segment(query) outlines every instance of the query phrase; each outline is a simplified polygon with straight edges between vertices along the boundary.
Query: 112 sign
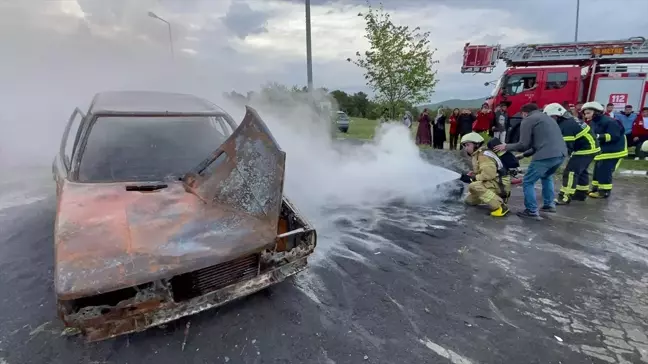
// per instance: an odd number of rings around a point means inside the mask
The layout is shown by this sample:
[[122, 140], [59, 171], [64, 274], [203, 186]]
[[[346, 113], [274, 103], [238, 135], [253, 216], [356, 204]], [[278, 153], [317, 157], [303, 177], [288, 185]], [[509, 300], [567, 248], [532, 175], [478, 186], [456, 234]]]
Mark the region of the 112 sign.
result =
[[615, 108], [624, 108], [628, 101], [628, 94], [610, 94], [609, 99], [609, 103], [613, 104]]

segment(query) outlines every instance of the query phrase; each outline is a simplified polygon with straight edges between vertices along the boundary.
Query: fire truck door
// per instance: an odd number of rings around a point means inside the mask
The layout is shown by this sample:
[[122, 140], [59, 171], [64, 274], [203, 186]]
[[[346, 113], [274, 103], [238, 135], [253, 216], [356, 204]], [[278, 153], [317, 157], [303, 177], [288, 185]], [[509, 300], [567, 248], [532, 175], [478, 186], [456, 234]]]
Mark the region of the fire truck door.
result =
[[569, 72], [564, 69], [558, 70], [545, 69], [541, 73], [541, 83], [539, 81], [537, 103], [541, 107], [550, 103], [557, 103], [561, 104], [566, 103], [574, 103], [577, 95], [578, 80], [577, 76], [571, 81]]

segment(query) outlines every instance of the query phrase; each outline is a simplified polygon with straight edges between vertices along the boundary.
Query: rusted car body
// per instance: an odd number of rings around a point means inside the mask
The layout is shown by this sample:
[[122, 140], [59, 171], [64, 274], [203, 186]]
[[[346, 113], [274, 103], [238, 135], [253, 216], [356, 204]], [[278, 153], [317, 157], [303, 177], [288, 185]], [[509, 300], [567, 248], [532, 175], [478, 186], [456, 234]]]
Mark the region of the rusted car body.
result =
[[229, 114], [207, 101], [191, 95], [133, 91], [98, 93], [86, 114], [75, 109], [64, 132], [59, 152], [52, 165], [57, 188], [57, 211], [55, 227], [55, 284], [59, 315], [67, 327], [80, 330], [90, 342], [138, 331], [212, 308], [263, 289], [303, 270], [316, 244], [316, 232], [283, 193], [285, 156], [255, 110], [248, 106], [243, 121], [237, 126]]

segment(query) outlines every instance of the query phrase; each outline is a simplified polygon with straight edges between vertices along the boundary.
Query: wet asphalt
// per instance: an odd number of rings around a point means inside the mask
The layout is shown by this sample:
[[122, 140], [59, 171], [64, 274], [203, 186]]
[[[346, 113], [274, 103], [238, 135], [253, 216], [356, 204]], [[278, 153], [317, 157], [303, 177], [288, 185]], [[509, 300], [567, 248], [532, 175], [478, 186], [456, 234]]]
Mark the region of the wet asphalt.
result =
[[[325, 253], [319, 254], [306, 272], [269, 289], [223, 307], [142, 332], [99, 343], [86, 344], [80, 337], [61, 337], [62, 326], [56, 317], [52, 278], [53, 260], [52, 234], [55, 210], [53, 183], [46, 168], [29, 171], [30, 178], [2, 182], [0, 216], [0, 364], [37, 363], [67, 364], [140, 363], [445, 363], [648, 363], [648, 199], [646, 178], [616, 179], [614, 195], [609, 201], [591, 201], [561, 208], [541, 222], [522, 220], [513, 214], [495, 221], [481, 208], [467, 208], [458, 202], [441, 202], [429, 206], [395, 205], [354, 215], [354, 220], [345, 219], [339, 211], [337, 240], [320, 243]], [[521, 190], [515, 187], [511, 203], [513, 209], [522, 207]], [[439, 158], [451, 167], [458, 163]]]

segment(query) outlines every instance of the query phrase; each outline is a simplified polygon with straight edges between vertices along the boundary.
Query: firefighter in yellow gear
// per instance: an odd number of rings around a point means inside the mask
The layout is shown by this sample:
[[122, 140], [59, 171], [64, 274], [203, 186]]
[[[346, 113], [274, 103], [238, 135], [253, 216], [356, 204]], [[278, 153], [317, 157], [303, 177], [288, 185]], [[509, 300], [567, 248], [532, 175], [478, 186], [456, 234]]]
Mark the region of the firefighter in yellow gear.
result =
[[474, 206], [481, 204], [485, 204], [489, 206], [491, 210], [490, 215], [496, 217], [504, 217], [509, 211], [506, 201], [510, 194], [511, 188], [510, 177], [498, 156], [484, 145], [484, 138], [477, 133], [473, 132], [465, 135], [461, 138], [461, 144], [464, 150], [472, 157], [473, 173], [469, 174], [465, 173], [461, 175], [460, 180], [468, 184], [468, 189], [469, 193], [464, 202], [469, 205]]

